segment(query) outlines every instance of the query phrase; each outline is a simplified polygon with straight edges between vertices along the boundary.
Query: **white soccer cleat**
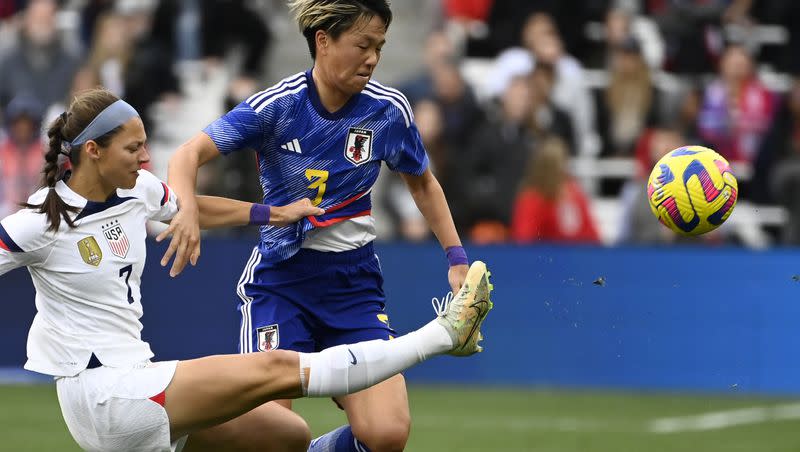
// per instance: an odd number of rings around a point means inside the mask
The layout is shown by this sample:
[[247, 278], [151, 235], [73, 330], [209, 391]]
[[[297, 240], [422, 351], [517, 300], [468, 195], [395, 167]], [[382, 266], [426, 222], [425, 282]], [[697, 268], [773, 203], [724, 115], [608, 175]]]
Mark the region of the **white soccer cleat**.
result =
[[487, 269], [486, 264], [480, 261], [475, 261], [470, 267], [465, 282], [457, 294], [452, 299], [448, 296], [439, 307], [437, 321], [447, 329], [455, 345], [449, 354], [456, 356], [468, 356], [483, 350], [479, 343], [483, 338], [480, 329], [482, 323], [493, 306], [489, 296], [494, 287], [489, 281], [490, 273]]

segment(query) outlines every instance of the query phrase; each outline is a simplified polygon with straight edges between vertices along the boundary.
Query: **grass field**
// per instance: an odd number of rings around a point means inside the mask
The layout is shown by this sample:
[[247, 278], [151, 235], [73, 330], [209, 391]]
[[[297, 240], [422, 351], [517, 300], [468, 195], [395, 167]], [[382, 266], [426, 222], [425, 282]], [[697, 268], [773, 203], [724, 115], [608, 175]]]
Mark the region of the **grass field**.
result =
[[[558, 392], [504, 389], [500, 390], [479, 390], [466, 388], [411, 386], [410, 401], [414, 420], [411, 439], [406, 450], [414, 452], [519, 452], [524, 451], [547, 452], [731, 452], [779, 452], [800, 451], [800, 404], [790, 400], [741, 397], [713, 397], [587, 392]], [[79, 451], [63, 424], [53, 385], [26, 386], [0, 386], [0, 451], [19, 452]], [[344, 417], [329, 400], [300, 400], [295, 404], [317, 435], [344, 424]]]

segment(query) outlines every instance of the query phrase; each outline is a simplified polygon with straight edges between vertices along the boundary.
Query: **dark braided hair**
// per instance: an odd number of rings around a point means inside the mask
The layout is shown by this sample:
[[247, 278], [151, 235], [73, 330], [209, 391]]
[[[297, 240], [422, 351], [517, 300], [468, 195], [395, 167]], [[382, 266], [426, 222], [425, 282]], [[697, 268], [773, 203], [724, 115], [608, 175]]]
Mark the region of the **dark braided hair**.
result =
[[[59, 163], [59, 158], [62, 154], [68, 157], [73, 168], [77, 168], [80, 163], [80, 156], [83, 145], [71, 148], [68, 143], [76, 138], [91, 122], [97, 115], [119, 98], [107, 90], [98, 88], [85, 91], [76, 96], [67, 111], [58, 116], [48, 128], [47, 133], [49, 144], [45, 157], [45, 164], [43, 170], [42, 186], [49, 188], [48, 194], [42, 204], [36, 205], [25, 203], [24, 207], [36, 209], [41, 213], [46, 214], [50, 224], [48, 231], [57, 231], [63, 219], [71, 227], [75, 227], [74, 222], [68, 213], [75, 213], [80, 209], [68, 205], [61, 199], [54, 188], [61, 175], [61, 169]], [[120, 126], [99, 137], [92, 140], [102, 147], [108, 146], [112, 138], [121, 130]]]

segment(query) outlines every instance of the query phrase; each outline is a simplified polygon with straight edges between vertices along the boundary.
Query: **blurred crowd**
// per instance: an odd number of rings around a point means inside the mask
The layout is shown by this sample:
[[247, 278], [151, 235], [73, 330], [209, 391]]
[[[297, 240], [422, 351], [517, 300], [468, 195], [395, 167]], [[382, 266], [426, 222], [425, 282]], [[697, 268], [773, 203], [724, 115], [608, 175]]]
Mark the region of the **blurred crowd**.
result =
[[[654, 163], [669, 150], [691, 143], [713, 148], [730, 161], [740, 181], [740, 204], [731, 220], [719, 230], [695, 240], [707, 244], [735, 243], [753, 247], [800, 243], [800, 1], [787, 0], [427, 0], [437, 15], [427, 34], [416, 73], [403, 74], [391, 84], [408, 95], [434, 171], [443, 186], [461, 237], [476, 243], [527, 243], [539, 241], [601, 244], [670, 243], [682, 240], [658, 223], [647, 205], [645, 182]], [[102, 84], [141, 111], [150, 136], [158, 139], [162, 116], [186, 94], [183, 74], [209, 74], [222, 65], [230, 71], [216, 115], [273, 82], [265, 68], [274, 63], [275, 16], [286, 15], [284, 2], [259, 0], [0, 0], [0, 217], [12, 212], [40, 178], [43, 124], [62, 111], [72, 92]], [[373, 195], [382, 237], [413, 241], [431, 240], [430, 232], [399, 177], [385, 171]], [[211, 168], [201, 179], [202, 191], [256, 201], [261, 196], [252, 156], [244, 153]], [[403, 38], [389, 33], [399, 46]]]

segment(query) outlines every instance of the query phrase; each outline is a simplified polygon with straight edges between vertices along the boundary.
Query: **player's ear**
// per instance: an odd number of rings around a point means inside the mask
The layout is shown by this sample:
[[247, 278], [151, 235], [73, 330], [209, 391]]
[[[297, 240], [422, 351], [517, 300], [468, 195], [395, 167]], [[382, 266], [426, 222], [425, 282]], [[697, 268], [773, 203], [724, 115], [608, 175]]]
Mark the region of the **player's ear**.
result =
[[323, 30], [318, 30], [315, 34], [315, 41], [318, 54], [321, 51], [326, 54], [329, 41], [329, 37], [327, 33]]
[[93, 140], [87, 140], [84, 146], [84, 150], [91, 159], [100, 159], [100, 153], [98, 144]]

